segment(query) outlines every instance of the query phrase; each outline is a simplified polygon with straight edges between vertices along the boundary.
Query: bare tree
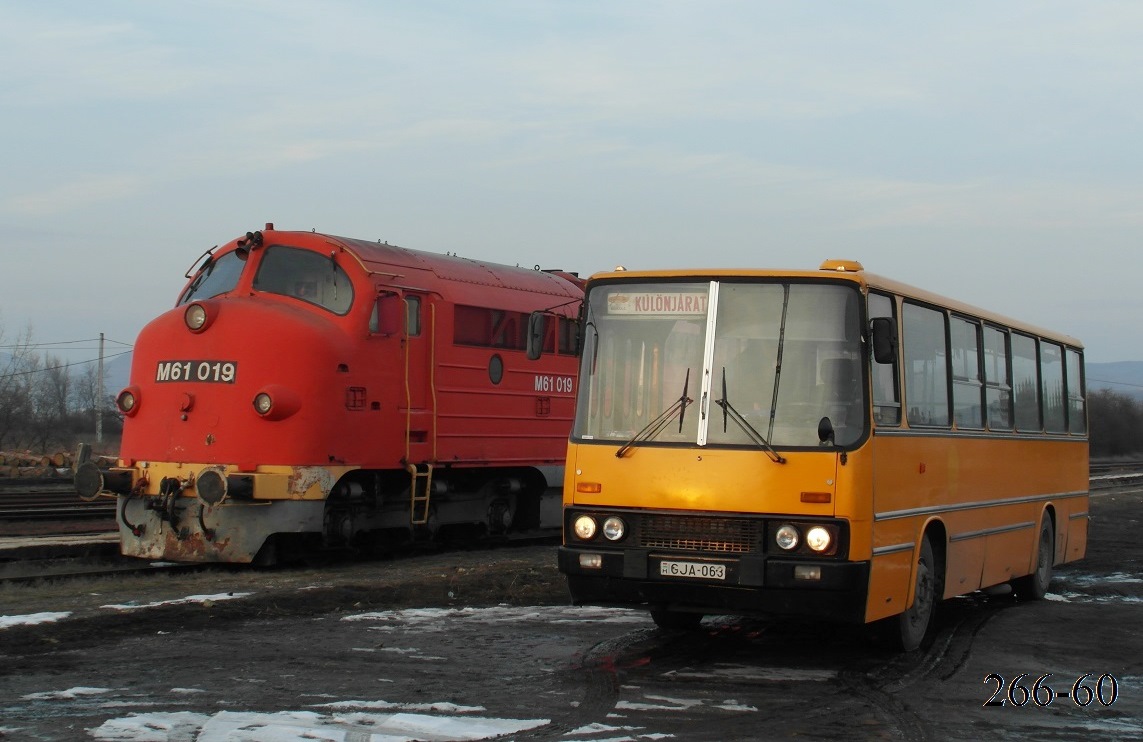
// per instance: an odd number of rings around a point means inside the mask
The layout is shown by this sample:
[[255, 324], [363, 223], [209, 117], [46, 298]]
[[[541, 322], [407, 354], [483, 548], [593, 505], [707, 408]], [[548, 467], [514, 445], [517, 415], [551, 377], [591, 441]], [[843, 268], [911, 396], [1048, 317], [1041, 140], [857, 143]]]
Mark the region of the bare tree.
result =
[[1101, 389], [1090, 393], [1088, 398], [1089, 408], [1091, 453], [1092, 457], [1119, 457], [1139, 454], [1143, 449], [1143, 403], [1129, 395], [1105, 389]]
[[32, 348], [32, 330], [30, 325], [10, 343], [6, 338], [3, 322], [0, 317], [0, 449], [6, 440], [17, 434], [30, 410], [29, 388], [32, 372], [28, 364], [35, 358]]
[[51, 443], [70, 443], [69, 421], [69, 406], [70, 366], [57, 356], [49, 354], [43, 357], [42, 364], [37, 358], [35, 363], [36, 371], [30, 384], [31, 413], [27, 432], [33, 445], [40, 451], [47, 451]]

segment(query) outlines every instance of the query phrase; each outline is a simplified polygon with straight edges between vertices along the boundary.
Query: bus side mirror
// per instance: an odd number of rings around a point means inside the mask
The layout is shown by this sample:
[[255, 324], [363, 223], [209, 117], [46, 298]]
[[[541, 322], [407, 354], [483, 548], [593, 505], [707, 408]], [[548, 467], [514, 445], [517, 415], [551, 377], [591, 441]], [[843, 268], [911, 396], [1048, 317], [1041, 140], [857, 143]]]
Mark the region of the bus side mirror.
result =
[[545, 325], [545, 316], [543, 312], [539, 311], [535, 311], [530, 314], [527, 322], [526, 345], [527, 358], [530, 360], [536, 360], [541, 357], [543, 348]]
[[871, 323], [871, 329], [874, 361], [883, 364], [895, 363], [897, 359], [897, 348], [898, 342], [896, 325], [891, 318], [879, 317], [873, 319]]
[[398, 294], [391, 292], [385, 292], [378, 295], [371, 315], [369, 330], [372, 333], [384, 335], [395, 335], [401, 331], [403, 318], [405, 313], [405, 303]]

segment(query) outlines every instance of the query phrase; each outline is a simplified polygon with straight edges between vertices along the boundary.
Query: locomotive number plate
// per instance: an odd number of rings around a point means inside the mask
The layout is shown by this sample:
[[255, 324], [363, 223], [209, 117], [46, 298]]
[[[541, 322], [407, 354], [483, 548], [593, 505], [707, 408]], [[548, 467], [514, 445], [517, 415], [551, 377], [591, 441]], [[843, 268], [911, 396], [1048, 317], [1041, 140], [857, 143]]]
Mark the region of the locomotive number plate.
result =
[[720, 580], [726, 580], [726, 568], [725, 564], [695, 562], [669, 561], [665, 560], [660, 562], [660, 576]]
[[234, 383], [236, 378], [237, 363], [232, 361], [202, 360], [180, 360], [176, 361], [158, 361], [155, 376], [155, 382], [195, 382]]

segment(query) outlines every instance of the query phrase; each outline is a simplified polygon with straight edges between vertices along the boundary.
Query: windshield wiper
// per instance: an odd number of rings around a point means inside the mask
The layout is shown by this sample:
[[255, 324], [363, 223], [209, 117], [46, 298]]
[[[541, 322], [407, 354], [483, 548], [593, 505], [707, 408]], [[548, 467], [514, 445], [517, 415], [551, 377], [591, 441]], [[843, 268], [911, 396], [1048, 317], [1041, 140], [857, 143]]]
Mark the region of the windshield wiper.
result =
[[783, 287], [784, 293], [780, 327], [779, 332], [775, 372], [770, 410], [771, 410], [768, 433], [772, 437], [774, 432], [775, 418], [774, 412], [777, 406], [780, 379], [782, 370], [785, 334], [789, 301], [790, 287], [787, 283]]
[[758, 445], [763, 448], [770, 458], [775, 462], [781, 464], [786, 463], [786, 459], [777, 452], [765, 437], [750, 424], [730, 403], [727, 397], [726, 370], [723, 366], [722, 373], [722, 398], [714, 402], [722, 408], [724, 414], [723, 429], [724, 434], [727, 428], [727, 418], [731, 419]]
[[629, 449], [638, 443], [652, 439], [660, 433], [677, 413], [679, 417], [679, 430], [681, 434], [685, 415], [685, 408], [694, 401], [687, 396], [689, 384], [689, 367], [686, 373], [682, 394], [674, 403], [634, 435], [630, 440], [617, 450], [615, 456], [621, 459]]

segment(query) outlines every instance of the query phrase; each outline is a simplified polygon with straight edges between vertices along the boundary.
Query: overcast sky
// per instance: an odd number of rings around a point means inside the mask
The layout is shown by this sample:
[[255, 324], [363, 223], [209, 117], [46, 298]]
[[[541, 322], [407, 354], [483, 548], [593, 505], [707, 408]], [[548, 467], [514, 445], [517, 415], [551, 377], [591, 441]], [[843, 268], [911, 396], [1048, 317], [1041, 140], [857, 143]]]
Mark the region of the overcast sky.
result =
[[0, 322], [6, 343], [30, 325], [36, 342], [60, 343], [99, 336], [129, 344], [149, 318], [173, 306], [188, 267], [204, 250], [269, 222], [511, 264], [592, 272], [613, 267], [817, 267], [827, 256], [860, 260], [868, 270], [1079, 337], [1092, 361], [1143, 360], [1140, 238], [1143, 220], [1143, 2], [664, 2], [611, 0], [406, 2], [257, 0], [0, 2], [0, 235]]

